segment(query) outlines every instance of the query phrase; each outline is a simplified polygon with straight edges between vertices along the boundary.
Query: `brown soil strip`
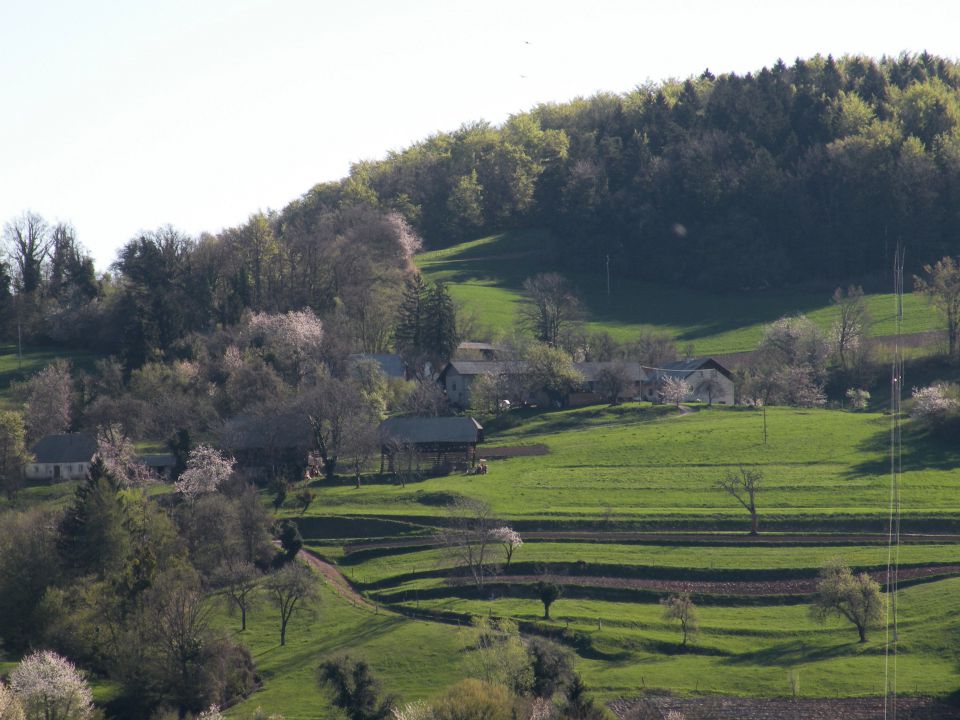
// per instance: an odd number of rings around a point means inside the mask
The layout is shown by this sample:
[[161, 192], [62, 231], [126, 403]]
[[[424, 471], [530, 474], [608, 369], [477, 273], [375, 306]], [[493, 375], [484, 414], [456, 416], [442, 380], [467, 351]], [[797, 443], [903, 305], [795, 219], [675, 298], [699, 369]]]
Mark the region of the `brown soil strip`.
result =
[[[706, 533], [678, 533], [559, 531], [535, 531], [521, 533], [525, 540], [576, 540], [609, 543], [628, 542], [632, 543], [691, 544], [768, 545], [883, 544], [887, 543], [887, 536], [875, 534], [821, 534], [745, 535]], [[345, 554], [374, 549], [394, 549], [435, 546], [440, 544], [439, 540], [432, 536], [403, 539], [375, 541], [345, 545], [343, 549]], [[949, 544], [960, 543], [960, 535], [903, 534], [900, 542], [913, 544], [924, 543]]]
[[[800, 595], [812, 594], [816, 588], [816, 578], [757, 581], [694, 581], [562, 575], [545, 576], [556, 584], [586, 587], [643, 590], [674, 593], [681, 592], [726, 596], [753, 596]], [[931, 577], [960, 575], [960, 565], [928, 566], [901, 569], [898, 576], [901, 582]], [[500, 582], [523, 584], [531, 584], [544, 580], [543, 575], [505, 575], [497, 577]], [[454, 585], [463, 585], [472, 582], [466, 578], [452, 578], [448, 581]], [[872, 575], [882, 585], [886, 585], [886, 571]]]

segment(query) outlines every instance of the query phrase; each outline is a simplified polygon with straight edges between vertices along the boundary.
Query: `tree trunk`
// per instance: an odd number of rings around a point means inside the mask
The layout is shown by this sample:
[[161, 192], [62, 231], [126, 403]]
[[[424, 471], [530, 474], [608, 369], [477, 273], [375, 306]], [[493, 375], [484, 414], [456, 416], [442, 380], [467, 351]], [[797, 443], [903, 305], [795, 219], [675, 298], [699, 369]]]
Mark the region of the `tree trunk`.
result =
[[758, 514], [755, 512], [751, 512], [751, 528], [750, 535], [758, 535]]
[[550, 620], [550, 607], [551, 603], [544, 602], [544, 614], [543, 619], [546, 620]]
[[283, 646], [285, 645], [285, 637], [287, 626], [287, 618], [282, 618], [281, 623], [281, 632], [280, 645]]
[[246, 631], [246, 605], [244, 602], [241, 606], [241, 631]]
[[857, 627], [859, 635], [859, 643], [867, 643], [866, 627], [859, 625]]

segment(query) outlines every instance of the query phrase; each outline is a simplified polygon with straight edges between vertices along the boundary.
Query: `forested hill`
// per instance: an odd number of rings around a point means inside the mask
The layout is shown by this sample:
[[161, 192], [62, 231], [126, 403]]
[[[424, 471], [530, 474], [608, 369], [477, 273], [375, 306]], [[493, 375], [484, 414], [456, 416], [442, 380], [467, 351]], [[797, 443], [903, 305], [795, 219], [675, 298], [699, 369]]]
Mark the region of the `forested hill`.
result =
[[721, 289], [751, 288], [812, 279], [841, 282], [885, 273], [897, 241], [905, 243], [910, 270], [954, 250], [960, 228], [960, 68], [955, 61], [924, 55], [877, 60], [861, 57], [797, 59], [790, 67], [781, 61], [745, 76], [705, 72], [699, 77], [538, 107], [512, 117], [499, 128], [479, 121], [429, 138], [380, 161], [357, 163], [344, 181], [317, 186], [283, 212], [289, 217], [340, 205], [346, 199], [367, 201], [403, 213], [433, 249], [502, 229], [532, 226], [552, 228], [570, 267], [601, 267], [599, 259], [609, 253], [614, 270], [632, 276]]

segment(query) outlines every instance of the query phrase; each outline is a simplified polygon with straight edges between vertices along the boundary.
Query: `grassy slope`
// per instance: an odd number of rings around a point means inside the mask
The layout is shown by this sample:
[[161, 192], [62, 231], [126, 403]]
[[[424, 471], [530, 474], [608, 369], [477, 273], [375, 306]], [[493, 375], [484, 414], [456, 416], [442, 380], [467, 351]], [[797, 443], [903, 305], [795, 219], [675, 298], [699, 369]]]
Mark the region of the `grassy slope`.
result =
[[[682, 517], [694, 519], [705, 528], [715, 517], [747, 518], [734, 500], [714, 489], [715, 479], [743, 464], [760, 466], [766, 475], [760, 499], [762, 528], [764, 518], [819, 517], [829, 514], [883, 517], [888, 501], [887, 446], [889, 419], [881, 414], [771, 408], [767, 412], [769, 444], [762, 443], [762, 416], [753, 410], [716, 408], [681, 416], [674, 413], [655, 421], [665, 409], [633, 404], [611, 409], [594, 407], [541, 414], [514, 429], [487, 436], [490, 445], [546, 444], [549, 455], [489, 462], [490, 472], [484, 476], [451, 475], [408, 485], [405, 489], [389, 484], [370, 484], [358, 490], [346, 485], [317, 484], [318, 496], [308, 515], [347, 514], [363, 515], [432, 516], [442, 515], [442, 494], [459, 494], [487, 501], [499, 516], [512, 520], [543, 518], [556, 520], [594, 518], [628, 519]], [[951, 443], [905, 432], [903, 507], [906, 515], [960, 515], [960, 474], [960, 453]]]
[[[671, 333], [681, 344], [692, 343], [697, 354], [718, 354], [753, 350], [761, 338], [763, 326], [784, 315], [804, 312], [826, 330], [833, 321], [834, 311], [829, 303], [829, 291], [794, 289], [735, 294], [718, 294], [647, 282], [633, 282], [614, 276], [611, 297], [607, 298], [603, 266], [598, 262], [597, 267], [573, 274], [564, 272], [583, 297], [590, 330], [608, 332], [620, 342], [633, 338], [646, 326]], [[430, 279], [448, 282], [454, 298], [476, 313], [479, 322], [495, 331], [509, 331], [515, 324], [523, 279], [553, 267], [550, 235], [536, 231], [520, 231], [487, 237], [418, 256], [417, 263]], [[904, 333], [940, 330], [942, 322], [924, 298], [910, 293], [904, 300]], [[890, 294], [868, 295], [868, 305], [874, 320], [873, 335], [886, 335], [894, 333], [894, 300]]]

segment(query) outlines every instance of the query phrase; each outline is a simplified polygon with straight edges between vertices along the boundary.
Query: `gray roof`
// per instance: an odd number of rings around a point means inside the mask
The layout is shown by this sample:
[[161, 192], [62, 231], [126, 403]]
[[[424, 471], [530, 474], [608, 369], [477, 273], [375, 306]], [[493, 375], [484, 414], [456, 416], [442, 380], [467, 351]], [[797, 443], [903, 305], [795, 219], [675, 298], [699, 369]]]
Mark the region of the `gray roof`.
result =
[[172, 467], [176, 465], [176, 456], [170, 453], [158, 453], [156, 454], [145, 454], [140, 457], [141, 462], [146, 466], [152, 468], [161, 468]]
[[348, 361], [352, 363], [365, 360], [371, 360], [377, 362], [383, 372], [387, 377], [398, 378], [406, 378], [406, 365], [402, 357], [398, 354], [380, 354], [356, 353], [348, 356]]
[[308, 418], [298, 413], [270, 414], [256, 414], [235, 416], [225, 423], [220, 434], [221, 446], [231, 450], [253, 450], [309, 447], [313, 443], [312, 431]]
[[52, 464], [89, 462], [97, 451], [98, 447], [96, 440], [87, 434], [79, 433], [49, 435], [41, 439], [32, 450], [37, 463], [47, 463]]
[[656, 368], [657, 374], [674, 376], [676, 377], [685, 378], [694, 372], [705, 367], [712, 367], [728, 377], [732, 377], [731, 371], [712, 357], [700, 357], [666, 363], [660, 368]]
[[381, 435], [385, 440], [396, 439], [404, 442], [419, 443], [474, 443], [482, 441], [482, 427], [473, 417], [459, 417], [411, 418], [391, 418], [382, 422], [380, 426]]
[[647, 376], [639, 362], [613, 362], [590, 362], [574, 363], [574, 367], [583, 375], [585, 382], [592, 382], [596, 380], [598, 373], [602, 370], [620, 366], [624, 368], [631, 382], [641, 382], [647, 380]]
[[488, 373], [495, 375], [515, 374], [524, 372], [529, 364], [524, 361], [474, 361], [452, 360], [444, 371], [445, 374], [451, 367], [459, 374], [465, 376], [478, 375]]

